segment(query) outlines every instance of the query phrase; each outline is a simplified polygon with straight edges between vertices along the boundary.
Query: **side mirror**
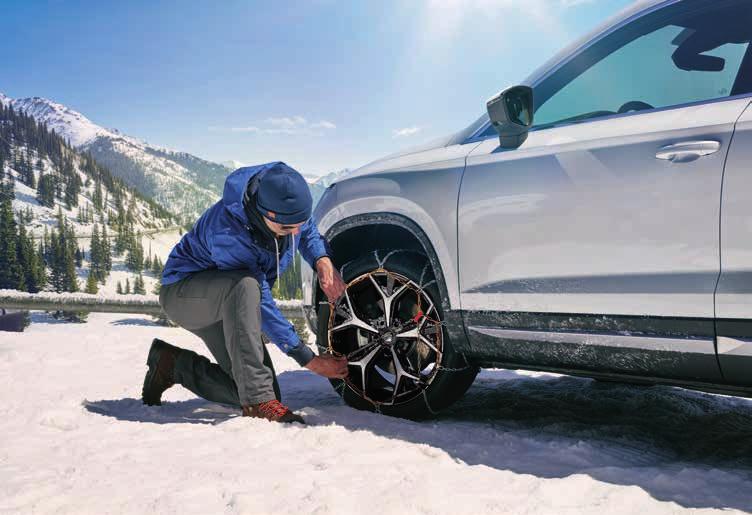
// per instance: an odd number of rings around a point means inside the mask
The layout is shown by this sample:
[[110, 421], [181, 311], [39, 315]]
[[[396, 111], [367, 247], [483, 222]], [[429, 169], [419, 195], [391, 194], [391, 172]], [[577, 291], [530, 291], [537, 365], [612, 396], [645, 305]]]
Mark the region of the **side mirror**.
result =
[[502, 91], [487, 101], [487, 109], [491, 123], [499, 134], [500, 146], [504, 148], [518, 148], [526, 139], [533, 122], [533, 93], [532, 88], [525, 86], [513, 86]]

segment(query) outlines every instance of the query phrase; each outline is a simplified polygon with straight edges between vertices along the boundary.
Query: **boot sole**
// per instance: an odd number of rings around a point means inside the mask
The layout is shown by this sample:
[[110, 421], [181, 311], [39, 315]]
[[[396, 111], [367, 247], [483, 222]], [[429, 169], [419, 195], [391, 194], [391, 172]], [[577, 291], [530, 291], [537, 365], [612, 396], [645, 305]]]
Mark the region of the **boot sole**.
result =
[[147, 372], [146, 372], [142, 389], [142, 401], [145, 405], [152, 406], [161, 406], [161, 399], [155, 399], [152, 397], [147, 397], [147, 393], [152, 382], [153, 377], [156, 372], [156, 366], [158, 361], [162, 346], [160, 341], [154, 340], [148, 354], [146, 364], [148, 368]]

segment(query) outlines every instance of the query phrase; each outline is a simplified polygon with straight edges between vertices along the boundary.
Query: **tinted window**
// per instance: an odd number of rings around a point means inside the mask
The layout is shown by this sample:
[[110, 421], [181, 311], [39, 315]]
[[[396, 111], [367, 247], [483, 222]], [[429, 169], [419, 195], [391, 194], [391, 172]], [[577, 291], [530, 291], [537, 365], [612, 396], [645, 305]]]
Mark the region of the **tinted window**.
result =
[[575, 58], [536, 88], [535, 127], [570, 122], [620, 113], [720, 98], [748, 92], [740, 70], [748, 50], [752, 28], [752, 8], [747, 1], [717, 2], [711, 8], [698, 6], [709, 2], [685, 2], [645, 17], [612, 34]]
[[[625, 112], [633, 112], [650, 108], [658, 108], [720, 98], [752, 92], [752, 3], [747, 0], [687, 0], [644, 16], [607, 36], [579, 54], [535, 87], [534, 94], [535, 105], [534, 127], [540, 128], [561, 123], [570, 123]], [[494, 128], [489, 125], [479, 137], [496, 136]]]

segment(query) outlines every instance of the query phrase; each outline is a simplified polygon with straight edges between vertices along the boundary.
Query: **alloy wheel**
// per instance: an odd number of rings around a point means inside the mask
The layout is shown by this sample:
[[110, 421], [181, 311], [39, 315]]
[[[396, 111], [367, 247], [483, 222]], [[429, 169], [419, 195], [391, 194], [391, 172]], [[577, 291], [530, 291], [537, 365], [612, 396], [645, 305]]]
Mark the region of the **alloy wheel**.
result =
[[359, 276], [348, 283], [345, 293], [330, 310], [328, 330], [328, 347], [331, 354], [347, 356], [349, 375], [345, 383], [358, 394], [375, 405], [399, 405], [420, 395], [431, 382], [440, 368], [442, 357], [442, 323], [436, 306], [425, 290], [405, 276], [380, 268]]

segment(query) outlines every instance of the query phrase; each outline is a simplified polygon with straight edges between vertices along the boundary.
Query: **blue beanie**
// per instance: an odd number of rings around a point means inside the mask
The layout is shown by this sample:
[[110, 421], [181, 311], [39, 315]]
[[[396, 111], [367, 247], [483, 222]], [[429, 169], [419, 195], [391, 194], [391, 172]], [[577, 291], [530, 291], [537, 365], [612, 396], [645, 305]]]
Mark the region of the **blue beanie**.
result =
[[272, 221], [282, 224], [295, 224], [304, 222], [310, 218], [312, 210], [312, 198], [308, 184], [299, 172], [281, 162], [275, 164], [263, 173], [259, 180], [257, 192], [257, 200], [256, 207], [262, 215]]

